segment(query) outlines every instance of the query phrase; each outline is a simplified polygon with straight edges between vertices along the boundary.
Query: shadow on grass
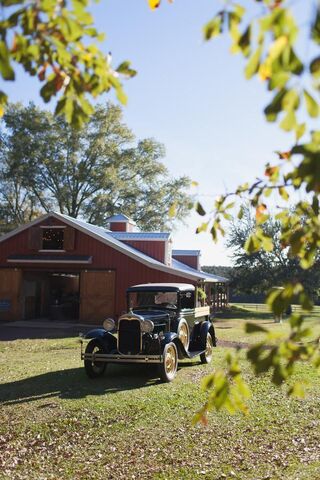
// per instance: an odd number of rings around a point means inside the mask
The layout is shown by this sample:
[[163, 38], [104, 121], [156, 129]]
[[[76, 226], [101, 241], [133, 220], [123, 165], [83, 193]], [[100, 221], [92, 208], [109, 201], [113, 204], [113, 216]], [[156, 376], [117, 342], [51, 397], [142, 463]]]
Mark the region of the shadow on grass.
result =
[[[80, 399], [89, 396], [96, 396], [115, 393], [121, 391], [137, 389], [154, 385], [160, 383], [158, 372], [157, 365], [108, 365], [104, 376], [96, 379], [90, 379], [86, 376], [84, 368], [75, 368], [45, 373], [13, 382], [0, 384], [0, 405], [19, 404], [30, 402], [36, 400], [57, 397], [64, 399]], [[184, 362], [179, 364], [179, 368], [186, 368], [197, 365], [197, 362]]]
[[0, 324], [0, 341], [12, 341], [22, 339], [53, 339], [68, 338], [77, 337], [80, 331], [85, 334], [92, 327], [84, 328], [78, 327], [74, 327], [66, 329], [62, 328], [61, 329], [55, 328], [40, 328], [18, 327], [5, 326]]
[[159, 383], [159, 379], [156, 366], [144, 365], [135, 366], [129, 365], [108, 365], [104, 376], [96, 379], [90, 379], [86, 376], [84, 368], [75, 368], [45, 373], [13, 382], [0, 384], [0, 405], [11, 404], [18, 404], [46, 398], [56, 397], [68, 399], [80, 399], [91, 395], [96, 396], [101, 395], [110, 394], [120, 391], [136, 389], [153, 385]]

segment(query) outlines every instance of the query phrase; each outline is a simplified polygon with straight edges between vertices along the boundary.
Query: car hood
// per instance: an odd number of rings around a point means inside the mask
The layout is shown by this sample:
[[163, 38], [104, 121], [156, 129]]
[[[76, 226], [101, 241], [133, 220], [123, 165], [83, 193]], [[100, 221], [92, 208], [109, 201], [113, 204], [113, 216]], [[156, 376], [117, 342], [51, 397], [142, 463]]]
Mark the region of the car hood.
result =
[[150, 320], [154, 322], [154, 323], [158, 323], [169, 319], [169, 313], [162, 310], [155, 310], [149, 309], [151, 310], [145, 310], [147, 309], [142, 310], [136, 309], [138, 310], [133, 310], [133, 313], [143, 317], [146, 320]]

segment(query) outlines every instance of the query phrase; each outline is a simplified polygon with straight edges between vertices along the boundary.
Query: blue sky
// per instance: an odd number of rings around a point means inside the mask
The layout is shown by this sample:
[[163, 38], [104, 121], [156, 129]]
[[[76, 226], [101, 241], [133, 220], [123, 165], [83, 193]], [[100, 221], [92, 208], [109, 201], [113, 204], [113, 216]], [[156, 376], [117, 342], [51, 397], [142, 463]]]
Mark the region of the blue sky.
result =
[[[235, 188], [239, 183], [253, 179], [262, 173], [264, 164], [275, 159], [273, 151], [288, 147], [291, 137], [281, 133], [277, 126], [265, 122], [262, 111], [269, 98], [264, 85], [255, 79], [249, 82], [244, 79], [242, 58], [229, 54], [229, 42], [226, 36], [208, 43], [202, 40], [202, 27], [215, 13], [222, 3], [215, 0], [176, 0], [172, 6], [163, 0], [161, 8], [153, 12], [149, 10], [146, 0], [102, 0], [93, 10], [99, 30], [106, 32], [107, 36], [102, 49], [111, 51], [115, 66], [125, 59], [130, 59], [134, 68], [139, 72], [137, 77], [124, 83], [129, 100], [124, 112], [125, 120], [139, 138], [152, 137], [165, 144], [167, 154], [164, 162], [173, 176], [186, 174], [199, 183], [198, 192], [205, 207], [210, 208], [216, 195]], [[202, 250], [202, 264], [229, 264], [230, 260], [222, 242], [217, 245], [213, 244], [208, 234], [195, 235], [195, 229], [202, 219], [194, 214], [187, 221], [187, 225], [178, 228], [174, 235], [174, 248], [196, 248]], [[38, 96], [39, 84], [20, 74], [16, 83], [4, 86], [12, 101], [22, 101], [26, 104], [30, 99], [43, 106]]]

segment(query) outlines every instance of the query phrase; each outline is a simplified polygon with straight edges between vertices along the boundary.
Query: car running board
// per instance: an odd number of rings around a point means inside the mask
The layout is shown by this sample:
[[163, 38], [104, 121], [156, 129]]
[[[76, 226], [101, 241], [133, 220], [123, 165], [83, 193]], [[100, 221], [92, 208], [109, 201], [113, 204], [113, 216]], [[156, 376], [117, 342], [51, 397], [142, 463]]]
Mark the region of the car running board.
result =
[[202, 350], [198, 351], [187, 351], [185, 352], [188, 358], [191, 358], [189, 359], [196, 357], [194, 356], [199, 356], [201, 354], [205, 352], [205, 350]]

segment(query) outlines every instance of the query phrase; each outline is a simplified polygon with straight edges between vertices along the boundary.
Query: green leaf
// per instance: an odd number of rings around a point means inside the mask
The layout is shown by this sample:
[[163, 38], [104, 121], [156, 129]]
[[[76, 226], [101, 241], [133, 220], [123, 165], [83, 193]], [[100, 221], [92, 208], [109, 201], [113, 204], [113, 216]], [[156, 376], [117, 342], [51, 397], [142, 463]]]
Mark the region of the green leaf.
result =
[[288, 72], [280, 71], [278, 72], [272, 72], [272, 75], [269, 81], [269, 85], [268, 86], [269, 90], [278, 89], [282, 89], [286, 85], [290, 78], [290, 74]]
[[264, 235], [262, 238], [262, 248], [267, 252], [269, 252], [273, 250], [273, 242], [271, 237]]
[[195, 209], [198, 214], [202, 216], [206, 215], [206, 211], [203, 208], [200, 202], [197, 202], [195, 206]]
[[238, 4], [234, 4], [234, 13], [241, 19], [246, 11], [246, 10], [242, 5]]
[[246, 55], [250, 52], [249, 51], [251, 36], [251, 25], [249, 24], [245, 31], [243, 33], [240, 37], [238, 43], [238, 45], [242, 51], [244, 55]]
[[293, 328], [300, 327], [303, 322], [303, 319], [301, 315], [296, 314], [292, 314], [289, 320], [289, 321], [291, 328]]
[[280, 124], [280, 126], [283, 130], [288, 131], [290, 131], [294, 129], [296, 125], [296, 117], [294, 112], [293, 111], [289, 111], [283, 119]]
[[260, 242], [256, 235], [255, 234], [251, 234], [247, 239], [244, 246], [244, 250], [248, 253], [251, 254], [259, 250], [260, 248]]
[[302, 138], [306, 130], [306, 125], [307, 124], [303, 123], [296, 126], [296, 128], [295, 133], [296, 131], [296, 138], [297, 142], [300, 138]]
[[247, 79], [249, 79], [254, 75], [256, 74], [259, 68], [261, 53], [262, 55], [262, 48], [260, 45], [257, 49], [249, 59], [245, 68], [245, 75]]
[[128, 61], [124, 61], [126, 62], [122, 62], [117, 68], [116, 71], [121, 74], [126, 76], [131, 77], [135, 76], [137, 74], [136, 70], [135, 70], [130, 67], [131, 63]]
[[268, 54], [268, 59], [272, 62], [279, 57], [279, 56], [283, 51], [287, 45], [288, 41], [287, 36], [283, 35], [279, 37], [271, 44]]
[[285, 201], [289, 200], [289, 195], [287, 191], [284, 187], [279, 187], [279, 193], [281, 196]]
[[290, 89], [292, 90], [287, 91], [282, 100], [282, 106], [284, 110], [289, 111], [296, 110], [299, 106], [300, 101], [300, 97], [298, 93], [295, 89]]
[[210, 231], [213, 241], [215, 241], [216, 243], [217, 239], [217, 231], [215, 227], [216, 226], [212, 226], [211, 230]]
[[197, 226], [196, 232], [197, 234], [202, 232], [206, 232], [208, 227], [208, 223], [206, 222], [204, 223], [202, 223], [198, 228]]
[[15, 79], [15, 75], [13, 70], [10, 64], [9, 53], [6, 43], [4, 41], [0, 41], [0, 72], [4, 80], [13, 80]]
[[301, 382], [296, 382], [289, 388], [288, 393], [288, 395], [291, 396], [302, 399], [305, 398], [305, 391], [304, 384]]
[[3, 91], [0, 91], [0, 117], [2, 117], [4, 113], [5, 107], [7, 104], [8, 97], [7, 96]]
[[306, 107], [309, 115], [314, 118], [318, 117], [319, 113], [319, 106], [318, 104], [310, 94], [305, 90], [303, 91], [306, 104]]
[[209, 40], [217, 36], [221, 33], [222, 29], [222, 17], [221, 13], [220, 13], [205, 25], [203, 31], [205, 40]]
[[309, 69], [310, 69], [310, 73], [316, 78], [319, 78], [320, 76], [320, 56], [319, 56], [314, 59], [311, 61]]
[[277, 116], [282, 110], [282, 103], [283, 99], [287, 92], [287, 89], [283, 88], [275, 95], [271, 102], [264, 110], [264, 112], [268, 121], [275, 121], [277, 117]]
[[175, 217], [176, 214], [177, 206], [174, 202], [170, 207], [168, 213], [169, 217], [171, 218]]
[[311, 35], [313, 40], [318, 44], [320, 44], [320, 9], [318, 8], [314, 23], [313, 23], [311, 31]]

